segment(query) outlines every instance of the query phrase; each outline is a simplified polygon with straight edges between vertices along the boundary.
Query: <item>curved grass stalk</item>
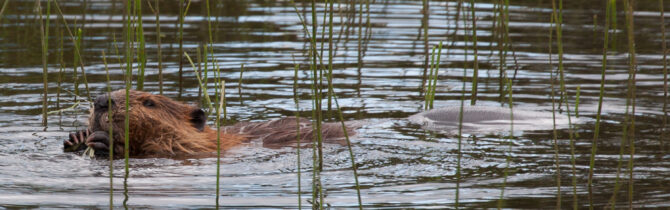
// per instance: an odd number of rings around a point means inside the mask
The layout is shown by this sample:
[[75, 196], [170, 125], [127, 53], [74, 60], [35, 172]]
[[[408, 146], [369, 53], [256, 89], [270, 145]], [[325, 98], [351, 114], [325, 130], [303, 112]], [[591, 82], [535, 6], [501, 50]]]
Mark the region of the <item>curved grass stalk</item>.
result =
[[184, 54], [195, 72], [196, 77], [198, 81], [199, 85], [202, 89], [203, 90], [204, 98], [207, 104], [208, 109], [209, 109], [208, 113], [209, 113], [213, 110], [215, 110], [208, 93], [206, 83], [204, 83], [199, 74], [199, 72], [187, 52], [184, 52]]
[[9, 2], [9, 0], [5, 0], [1, 8], [0, 9], [0, 22], [2, 21], [2, 17], [4, 13], [4, 12], [6, 9]]
[[347, 141], [347, 146], [350, 157], [355, 181], [355, 185], [357, 193], [357, 197], [359, 206], [359, 209], [362, 209], [362, 200], [360, 192], [360, 185], [359, 183], [357, 169], [355, 161], [354, 155], [348, 133], [346, 129], [342, 112], [337, 99], [337, 96], [332, 88], [329, 88], [329, 92], [333, 95], [333, 98], [335, 102], [336, 108], [338, 114], [339, 120], [343, 129], [343, 133], [345, 137], [346, 143]]

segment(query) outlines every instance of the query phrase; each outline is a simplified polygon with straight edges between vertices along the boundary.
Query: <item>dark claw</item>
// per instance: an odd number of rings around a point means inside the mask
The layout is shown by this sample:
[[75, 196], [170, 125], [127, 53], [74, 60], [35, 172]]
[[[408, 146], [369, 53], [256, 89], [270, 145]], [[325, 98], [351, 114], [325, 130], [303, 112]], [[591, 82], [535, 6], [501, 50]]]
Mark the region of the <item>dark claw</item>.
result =
[[70, 133], [69, 135], [69, 139], [63, 141], [64, 147], [64, 151], [67, 152], [73, 152], [83, 150], [87, 147], [83, 144], [86, 139], [90, 134], [90, 130], [82, 130], [74, 133]]

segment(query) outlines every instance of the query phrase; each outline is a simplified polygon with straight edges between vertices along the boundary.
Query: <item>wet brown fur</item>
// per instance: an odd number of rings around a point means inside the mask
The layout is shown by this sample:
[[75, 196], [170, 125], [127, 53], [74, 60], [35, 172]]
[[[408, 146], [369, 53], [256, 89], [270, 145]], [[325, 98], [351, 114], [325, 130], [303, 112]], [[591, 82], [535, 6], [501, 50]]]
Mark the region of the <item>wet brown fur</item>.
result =
[[[129, 156], [167, 156], [217, 151], [217, 131], [206, 125], [204, 114], [202, 119], [193, 113], [203, 112], [199, 108], [176, 101], [164, 96], [151, 94], [146, 92], [131, 90], [129, 94]], [[262, 140], [264, 145], [270, 147], [292, 146], [296, 141], [298, 123], [294, 117], [290, 117], [277, 120], [262, 122], [244, 122], [221, 128], [221, 150], [227, 150], [246, 141], [257, 139]], [[113, 140], [115, 156], [123, 155], [125, 115], [125, 90], [119, 90], [111, 93], [112, 103], [111, 107], [112, 111]], [[91, 111], [89, 119], [89, 130], [109, 132], [108, 110]], [[344, 134], [339, 124], [327, 123], [323, 127], [323, 136], [326, 141], [333, 142], [343, 139]], [[300, 120], [300, 134], [303, 142], [310, 142], [314, 135], [311, 123], [307, 120]], [[348, 134], [353, 135], [353, 130], [348, 128]], [[197, 128], [199, 123], [202, 130]]]

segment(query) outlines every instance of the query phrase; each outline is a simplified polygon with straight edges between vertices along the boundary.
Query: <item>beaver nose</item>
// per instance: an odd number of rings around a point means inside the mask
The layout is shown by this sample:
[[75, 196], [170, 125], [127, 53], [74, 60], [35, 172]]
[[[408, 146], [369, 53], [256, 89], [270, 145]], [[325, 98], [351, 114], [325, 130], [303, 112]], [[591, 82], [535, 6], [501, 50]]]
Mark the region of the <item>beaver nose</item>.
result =
[[[94, 105], [95, 111], [102, 111], [106, 110], [109, 106], [109, 97], [106, 95], [101, 95], [97, 97], [94, 103]], [[114, 103], [112, 99], [112, 101], [112, 106]]]

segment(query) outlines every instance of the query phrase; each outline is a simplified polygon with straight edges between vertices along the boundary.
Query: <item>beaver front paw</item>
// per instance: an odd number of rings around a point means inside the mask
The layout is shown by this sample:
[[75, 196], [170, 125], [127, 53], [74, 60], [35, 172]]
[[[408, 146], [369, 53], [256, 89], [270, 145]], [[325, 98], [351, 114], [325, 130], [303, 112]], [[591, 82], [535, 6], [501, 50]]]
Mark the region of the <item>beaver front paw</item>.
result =
[[94, 149], [96, 155], [108, 155], [109, 153], [109, 149], [110, 139], [108, 133], [109, 132], [101, 131], [97, 131], [88, 136], [86, 140], [86, 145], [91, 148]]
[[63, 141], [64, 149], [65, 152], [73, 152], [80, 151], [86, 149], [86, 145], [83, 143], [85, 143], [87, 138], [90, 134], [91, 133], [88, 129], [86, 130], [81, 130], [74, 133], [70, 133], [69, 135], [69, 139]]

